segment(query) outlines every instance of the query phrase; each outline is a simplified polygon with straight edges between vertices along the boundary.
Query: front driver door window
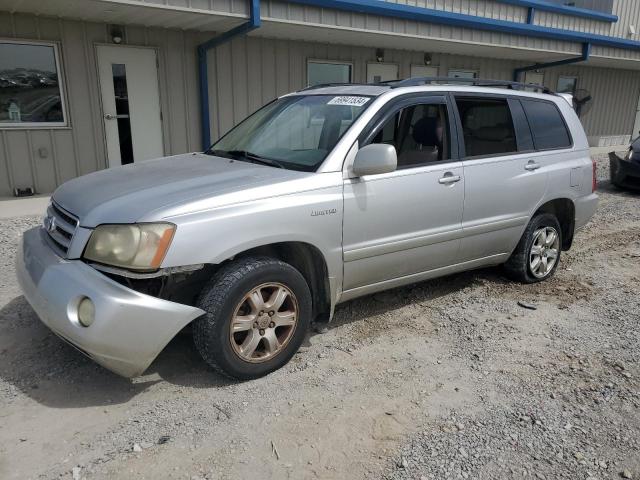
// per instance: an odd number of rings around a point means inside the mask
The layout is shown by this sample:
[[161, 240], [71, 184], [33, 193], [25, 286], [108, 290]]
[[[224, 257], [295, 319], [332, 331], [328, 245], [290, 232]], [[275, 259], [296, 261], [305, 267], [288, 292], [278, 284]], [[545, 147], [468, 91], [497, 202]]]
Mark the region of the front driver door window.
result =
[[379, 289], [389, 286], [389, 281], [404, 278], [456, 263], [461, 227], [464, 184], [462, 167], [452, 154], [450, 114], [451, 110], [443, 96], [420, 97], [409, 102], [400, 99], [397, 108], [389, 108], [386, 116], [374, 121], [375, 127], [363, 140], [362, 146], [368, 143], [384, 143], [394, 145], [398, 154], [398, 169], [394, 172], [344, 180], [344, 225], [343, 229], [344, 261], [344, 290]]

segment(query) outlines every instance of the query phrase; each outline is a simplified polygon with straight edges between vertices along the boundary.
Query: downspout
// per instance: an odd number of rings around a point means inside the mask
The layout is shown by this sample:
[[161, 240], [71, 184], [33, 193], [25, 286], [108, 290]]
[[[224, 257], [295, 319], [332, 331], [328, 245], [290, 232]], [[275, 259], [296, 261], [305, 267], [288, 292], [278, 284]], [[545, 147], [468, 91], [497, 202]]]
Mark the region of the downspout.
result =
[[527, 24], [534, 24], [535, 13], [535, 9], [534, 7], [530, 7], [528, 8], [527, 17]]
[[209, 103], [208, 72], [207, 51], [216, 47], [236, 37], [250, 32], [260, 27], [261, 22], [260, 15], [260, 0], [250, 0], [250, 13], [248, 21], [197, 46], [199, 78], [202, 147], [203, 151], [208, 149], [211, 144], [211, 128]]
[[513, 75], [514, 81], [518, 82], [522, 73], [533, 70], [541, 69], [575, 63], [587, 61], [589, 58], [591, 50], [591, 43], [583, 43], [582, 50], [582, 55], [580, 56], [552, 62], [536, 64], [528, 66], [516, 68]]

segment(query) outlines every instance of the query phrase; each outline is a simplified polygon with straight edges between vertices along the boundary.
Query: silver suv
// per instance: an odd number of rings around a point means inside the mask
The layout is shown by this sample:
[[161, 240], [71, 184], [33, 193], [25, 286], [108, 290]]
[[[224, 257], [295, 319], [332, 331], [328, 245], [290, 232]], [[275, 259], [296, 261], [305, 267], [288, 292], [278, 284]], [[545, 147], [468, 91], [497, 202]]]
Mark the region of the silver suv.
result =
[[247, 118], [205, 152], [180, 155], [100, 171], [68, 182], [55, 191], [42, 226], [25, 232], [17, 262], [18, 278], [26, 297], [48, 328], [108, 369], [124, 376], [139, 376], [177, 333], [191, 323], [195, 345], [207, 364], [232, 377], [244, 380], [262, 376], [284, 365], [296, 353], [311, 323], [329, 323], [336, 304], [378, 291], [475, 268], [503, 264], [510, 277], [527, 284], [549, 278], [559, 265], [561, 251], [570, 248], [575, 232], [586, 224], [596, 209], [595, 174], [585, 133], [567, 98], [547, 91], [538, 94], [519, 84], [477, 81], [472, 85], [434, 84], [424, 78], [386, 84], [319, 86], [280, 97]]

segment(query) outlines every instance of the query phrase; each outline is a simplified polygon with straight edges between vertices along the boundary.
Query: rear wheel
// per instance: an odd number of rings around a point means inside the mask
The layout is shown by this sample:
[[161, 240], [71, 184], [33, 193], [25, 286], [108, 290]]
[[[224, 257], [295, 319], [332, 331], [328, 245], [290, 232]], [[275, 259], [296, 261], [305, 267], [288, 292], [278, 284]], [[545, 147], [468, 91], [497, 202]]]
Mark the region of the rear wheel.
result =
[[197, 305], [207, 313], [194, 323], [194, 340], [197, 350], [208, 364], [225, 375], [239, 379], [253, 379], [267, 374], [286, 364], [299, 348], [309, 327], [311, 316], [311, 296], [304, 277], [292, 266], [276, 259], [264, 257], [254, 257], [237, 260], [222, 268], [202, 292]]
[[514, 279], [526, 283], [533, 283], [545, 280], [553, 275], [560, 261], [562, 238], [562, 233], [560, 225], [554, 214], [542, 213], [534, 216], [527, 227], [516, 249], [505, 265], [505, 271]]

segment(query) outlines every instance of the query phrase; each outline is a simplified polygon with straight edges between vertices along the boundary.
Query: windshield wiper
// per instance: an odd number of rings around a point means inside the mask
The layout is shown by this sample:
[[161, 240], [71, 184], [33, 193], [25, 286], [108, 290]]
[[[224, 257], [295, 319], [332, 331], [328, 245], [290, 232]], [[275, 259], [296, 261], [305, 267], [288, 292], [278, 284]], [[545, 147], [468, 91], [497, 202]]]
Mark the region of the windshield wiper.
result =
[[235, 157], [236, 158], [240, 157], [248, 160], [254, 163], [258, 163], [269, 166], [280, 168], [285, 168], [283, 164], [276, 160], [264, 157], [254, 153], [243, 150], [233, 150], [224, 152]]
[[207, 149], [209, 150], [204, 151], [203, 153], [210, 156], [217, 156], [230, 159], [236, 159], [236, 157], [230, 154], [231, 153], [224, 150]]

